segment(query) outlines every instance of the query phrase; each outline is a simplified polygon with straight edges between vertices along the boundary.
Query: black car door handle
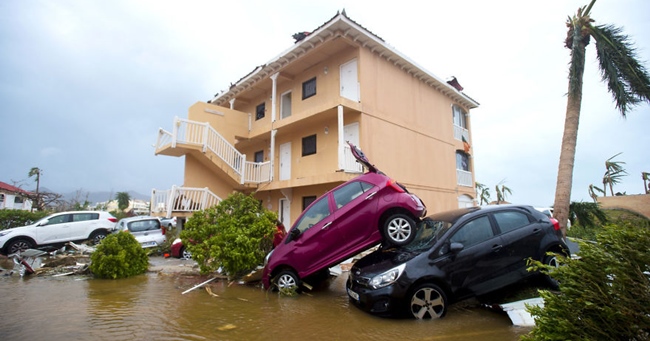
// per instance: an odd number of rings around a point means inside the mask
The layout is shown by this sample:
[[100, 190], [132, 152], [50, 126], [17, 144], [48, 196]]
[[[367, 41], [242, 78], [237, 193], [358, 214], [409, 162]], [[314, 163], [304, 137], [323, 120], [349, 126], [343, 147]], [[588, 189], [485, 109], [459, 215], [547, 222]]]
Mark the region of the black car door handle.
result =
[[493, 245], [492, 249], [494, 253], [495, 252], [499, 252], [502, 248], [504, 246], [500, 245]]
[[534, 229], [533, 230], [533, 234], [537, 234], [540, 233], [541, 229], [540, 228], [536, 228]]

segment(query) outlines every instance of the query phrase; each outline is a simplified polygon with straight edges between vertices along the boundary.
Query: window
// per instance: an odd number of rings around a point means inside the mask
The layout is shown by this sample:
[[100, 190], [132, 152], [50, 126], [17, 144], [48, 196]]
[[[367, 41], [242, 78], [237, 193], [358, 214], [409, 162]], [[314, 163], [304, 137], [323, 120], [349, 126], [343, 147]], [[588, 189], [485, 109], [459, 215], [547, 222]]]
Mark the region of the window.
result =
[[358, 197], [365, 192], [374, 187], [374, 186], [368, 183], [361, 181], [355, 181], [357, 182], [352, 182], [341, 188], [337, 190], [333, 193], [335, 201], [337, 208], [340, 208], [352, 201]]
[[264, 151], [262, 150], [260, 151], [255, 152], [254, 157], [254, 162], [260, 163], [264, 161]]
[[291, 92], [285, 92], [287, 93], [282, 94], [281, 101], [281, 110], [280, 108], [281, 115], [281, 119], [287, 118], [287, 117], [291, 116], [291, 111], [292, 99]]
[[311, 203], [315, 201], [317, 197], [315, 196], [307, 196], [302, 198], [302, 211], [304, 211]]
[[5, 199], [5, 195], [0, 193], [0, 203], [4, 203]]
[[306, 156], [314, 154], [316, 154], [317, 149], [316, 136], [317, 135], [310, 135], [312, 136], [304, 137], [302, 140], [302, 156]]
[[66, 223], [71, 221], [71, 215], [69, 214], [62, 214], [48, 219], [48, 221], [46, 225], [52, 225], [57, 224]]
[[458, 106], [457, 105], [453, 105], [452, 109], [453, 113], [453, 117], [454, 125], [467, 129], [466, 114], [464, 110]]
[[512, 211], [506, 211], [504, 212], [500, 212], [494, 213], [494, 217], [497, 222], [502, 233], [505, 233], [519, 228], [528, 225], [530, 222], [528, 216], [524, 213]]
[[328, 196], [325, 196], [318, 201], [306, 211], [296, 225], [296, 227], [299, 231], [303, 232], [319, 222], [330, 215], [328, 200]]
[[265, 117], [265, 102], [263, 102], [256, 107], [256, 121]]
[[316, 77], [313, 78], [307, 81], [303, 82], [302, 87], [302, 98], [303, 100], [313, 96], [316, 95]]
[[80, 221], [95, 220], [99, 219], [99, 213], [84, 213], [82, 214], [74, 214], [72, 218], [72, 221], [75, 222]]
[[136, 221], [129, 223], [128, 222], [128, 227], [129, 231], [134, 232], [142, 232], [152, 230], [156, 230], [161, 228], [160, 223], [157, 219], [153, 220], [148, 220]]
[[472, 246], [491, 239], [494, 235], [488, 216], [483, 216], [467, 223], [463, 226], [451, 237], [450, 241], [463, 244], [465, 249]]
[[467, 154], [462, 151], [456, 151], [456, 168], [457, 170], [470, 171], [469, 166], [469, 158], [468, 154]]
[[22, 197], [17, 195], [14, 198], [14, 203], [17, 204], [22, 204], [24, 201]]

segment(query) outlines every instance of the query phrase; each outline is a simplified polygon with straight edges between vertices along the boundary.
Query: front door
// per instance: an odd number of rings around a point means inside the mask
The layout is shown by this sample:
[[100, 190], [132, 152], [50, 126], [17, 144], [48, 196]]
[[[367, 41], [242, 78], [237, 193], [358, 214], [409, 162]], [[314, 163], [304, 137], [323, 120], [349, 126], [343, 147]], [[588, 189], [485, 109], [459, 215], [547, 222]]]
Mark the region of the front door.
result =
[[[280, 169], [279, 180], [289, 180], [291, 177], [291, 142], [280, 144]], [[284, 226], [290, 226], [289, 224]]]
[[279, 218], [281, 222], [285, 228], [285, 232], [291, 227], [290, 210], [290, 203], [288, 199], [284, 198], [280, 199], [279, 206]]

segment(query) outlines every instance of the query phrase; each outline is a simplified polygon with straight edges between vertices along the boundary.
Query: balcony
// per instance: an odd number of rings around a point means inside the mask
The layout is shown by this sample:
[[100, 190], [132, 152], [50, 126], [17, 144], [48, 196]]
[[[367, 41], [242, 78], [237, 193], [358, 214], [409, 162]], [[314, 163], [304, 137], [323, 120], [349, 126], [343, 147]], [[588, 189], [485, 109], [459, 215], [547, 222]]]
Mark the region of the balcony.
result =
[[454, 125], [454, 137], [456, 140], [463, 141], [463, 136], [468, 143], [469, 143], [470, 139], [469, 138], [469, 133], [468, 129], [462, 127], [455, 124]]
[[[220, 161], [218, 165], [234, 178], [238, 182], [241, 184], [249, 183], [258, 184], [270, 181], [272, 171], [270, 162], [264, 162], [260, 163], [256, 162], [246, 161], [246, 155], [241, 153], [219, 133], [206, 122], [198, 122], [185, 119], [176, 118], [174, 123], [172, 133], [161, 128], [160, 127], [154, 153], [176, 156], [180, 156], [188, 150], [198, 150], [205, 154], [208, 151], [217, 156]], [[180, 150], [176, 148], [181, 146]]]
[[168, 190], [159, 190], [153, 189], [151, 196], [151, 214], [155, 216], [161, 216], [170, 217], [179, 213], [184, 213], [188, 215], [196, 211], [203, 210], [218, 204], [222, 199], [213, 193], [207, 188], [202, 188], [180, 187], [173, 186]]
[[457, 184], [461, 186], [474, 187], [474, 185], [472, 179], [472, 173], [467, 171], [457, 169]]

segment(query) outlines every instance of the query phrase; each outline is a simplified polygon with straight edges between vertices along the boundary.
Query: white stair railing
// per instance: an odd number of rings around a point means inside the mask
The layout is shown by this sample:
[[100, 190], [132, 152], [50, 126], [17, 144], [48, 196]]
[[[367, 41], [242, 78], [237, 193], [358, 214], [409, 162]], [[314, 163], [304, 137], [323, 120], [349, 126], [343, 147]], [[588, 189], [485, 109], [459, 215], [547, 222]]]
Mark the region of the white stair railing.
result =
[[206, 209], [218, 204], [222, 199], [207, 188], [202, 188], [180, 187], [173, 186], [168, 190], [159, 190], [153, 189], [151, 197], [151, 210], [152, 214], [157, 213], [164, 213], [166, 217], [171, 217], [173, 212], [192, 212]]

